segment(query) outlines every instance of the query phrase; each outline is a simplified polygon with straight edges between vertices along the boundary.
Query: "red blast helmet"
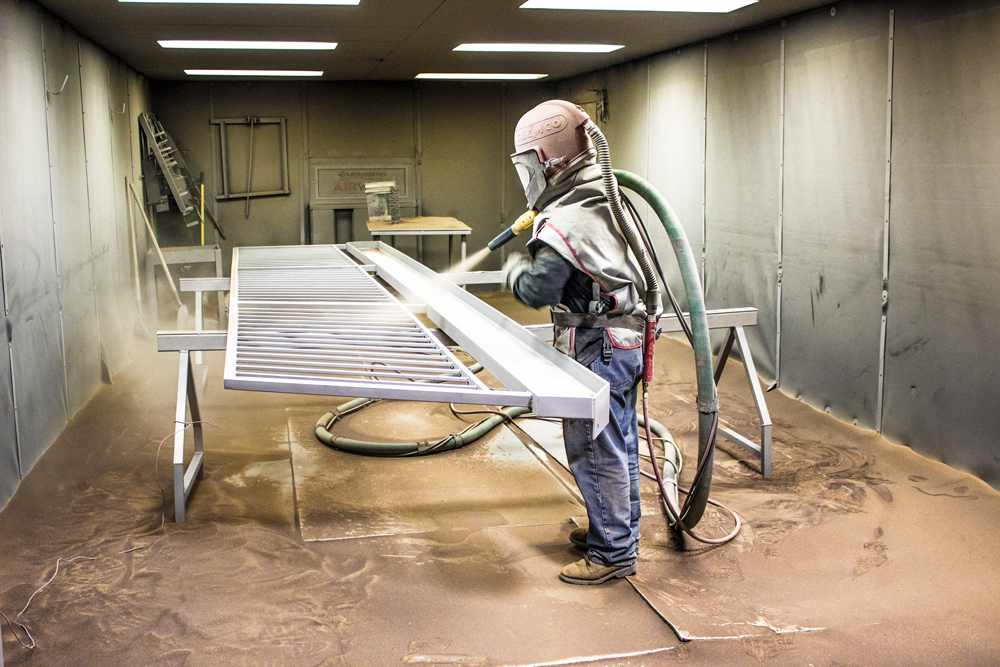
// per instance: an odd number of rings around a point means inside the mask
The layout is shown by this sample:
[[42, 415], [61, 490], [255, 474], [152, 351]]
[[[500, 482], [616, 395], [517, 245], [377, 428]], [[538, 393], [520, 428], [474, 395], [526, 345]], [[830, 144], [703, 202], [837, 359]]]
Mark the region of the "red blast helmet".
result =
[[511, 157], [526, 195], [528, 208], [534, 209], [540, 196], [548, 186], [550, 178], [582, 154], [591, 149], [591, 143], [583, 127], [591, 119], [580, 106], [563, 100], [550, 100], [535, 107], [522, 117], [515, 128], [515, 152]]

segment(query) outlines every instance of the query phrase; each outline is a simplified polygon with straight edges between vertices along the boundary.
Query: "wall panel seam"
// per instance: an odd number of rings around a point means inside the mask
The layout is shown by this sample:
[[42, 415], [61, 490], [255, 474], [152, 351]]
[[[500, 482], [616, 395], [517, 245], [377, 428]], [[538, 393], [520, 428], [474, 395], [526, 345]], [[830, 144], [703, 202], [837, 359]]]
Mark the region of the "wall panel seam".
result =
[[701, 280], [703, 293], [707, 294], [706, 276], [708, 233], [707, 204], [708, 185], [707, 172], [708, 166], [707, 162], [708, 150], [708, 114], [709, 92], [708, 61], [709, 43], [706, 39], [703, 46], [703, 137], [702, 146], [703, 150], [702, 169], [703, 182], [702, 186], [701, 216], [702, 238], [700, 262], [701, 266]]
[[881, 316], [876, 405], [876, 431], [882, 433], [887, 339], [887, 328], [889, 301], [890, 227], [891, 219], [892, 136], [894, 69], [894, 9], [889, 9], [889, 17], [887, 49], [888, 67], [887, 77], [885, 157], [884, 207], [882, 234], [882, 268]]
[[55, 187], [52, 176], [53, 170], [51, 131], [49, 125], [49, 114], [48, 69], [47, 50], [45, 46], [45, 27], [43, 22], [39, 28], [39, 34], [42, 63], [42, 85], [44, 100], [46, 153], [48, 168], [50, 219], [52, 230], [52, 248], [56, 282], [56, 296], [59, 319], [59, 341], [63, 381], [62, 393], [64, 402], [63, 419], [63, 427], [68, 419], [71, 406], [69, 395], [68, 357], [66, 353], [65, 328], [65, 322], [62, 291], [63, 287], [55, 209]]
[[780, 386], [782, 326], [783, 274], [783, 244], [784, 240], [783, 227], [784, 223], [785, 133], [786, 81], [785, 24], [784, 20], [781, 25], [779, 76], [779, 117], [778, 180], [776, 244], [777, 257], [776, 278], [776, 304], [775, 365], [775, 375], [773, 384], [770, 389]]
[[[81, 109], [80, 115], [85, 177], [87, 198], [87, 216], [91, 258], [96, 259], [96, 250], [94, 244], [92, 202], [90, 188], [91, 181], [88, 154], [86, 124], [86, 112], [84, 92], [83, 62], [81, 48], [81, 41], [77, 39], [77, 59]], [[97, 274], [92, 272], [94, 283], [92, 291], [96, 318], [98, 343], [102, 366], [104, 362], [104, 342], [103, 338], [104, 332], [97, 286]]]

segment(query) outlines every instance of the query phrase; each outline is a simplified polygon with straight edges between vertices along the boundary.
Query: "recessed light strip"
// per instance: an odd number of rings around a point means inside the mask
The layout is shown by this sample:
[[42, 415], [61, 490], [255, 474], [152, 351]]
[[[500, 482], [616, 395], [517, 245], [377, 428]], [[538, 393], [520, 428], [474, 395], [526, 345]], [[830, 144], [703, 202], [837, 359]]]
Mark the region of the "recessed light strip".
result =
[[483, 80], [535, 80], [542, 79], [548, 76], [547, 74], [525, 73], [420, 73], [415, 77], [416, 79], [439, 80], [464, 80], [468, 81]]
[[610, 53], [622, 49], [624, 45], [575, 43], [464, 43], [454, 48], [454, 51], [467, 52], [510, 52], [533, 53]]
[[325, 71], [307, 70], [263, 70], [251, 69], [247, 70], [227, 69], [187, 69], [183, 71], [190, 76], [215, 76], [248, 77], [322, 77]]
[[232, 40], [159, 40], [158, 43], [161, 47], [171, 49], [229, 49], [252, 50], [325, 50], [332, 51], [339, 45], [335, 42], [280, 41], [254, 41]]
[[521, 5], [521, 9], [587, 10], [594, 11], [634, 11], [712, 13], [727, 13], [748, 5], [755, 4], [758, 0], [528, 0]]
[[315, 5], [338, 6], [358, 6], [361, 0], [117, 0], [121, 3], [166, 4], [231, 4], [264, 5]]

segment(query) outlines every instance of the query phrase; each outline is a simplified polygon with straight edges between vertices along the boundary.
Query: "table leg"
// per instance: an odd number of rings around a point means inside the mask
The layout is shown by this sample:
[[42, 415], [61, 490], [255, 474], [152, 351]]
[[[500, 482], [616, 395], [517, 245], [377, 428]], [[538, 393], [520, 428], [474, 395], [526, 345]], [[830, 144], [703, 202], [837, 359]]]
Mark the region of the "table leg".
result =
[[447, 263], [450, 267], [452, 263], [453, 245], [453, 236], [449, 234], [447, 238], [448, 238], [448, 248]]
[[416, 238], [417, 240], [417, 251], [418, 261], [422, 264], [424, 264], [424, 251], [423, 236], [418, 235]]
[[[462, 235], [461, 242], [461, 246], [460, 250], [461, 260], [463, 265], [467, 257], [467, 244], [466, 237]], [[464, 289], [465, 289], [465, 285], [459, 285]]]

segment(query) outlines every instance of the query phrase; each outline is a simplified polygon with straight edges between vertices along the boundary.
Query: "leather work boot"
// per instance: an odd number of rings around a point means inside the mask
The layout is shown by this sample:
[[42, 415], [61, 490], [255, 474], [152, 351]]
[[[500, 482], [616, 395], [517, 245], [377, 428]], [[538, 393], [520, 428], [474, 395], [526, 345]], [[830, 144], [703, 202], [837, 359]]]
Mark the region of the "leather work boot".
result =
[[613, 579], [622, 578], [635, 574], [636, 570], [635, 563], [612, 565], [604, 565], [590, 561], [587, 557], [566, 565], [562, 568], [559, 577], [563, 582], [578, 585], [598, 585]]
[[584, 550], [588, 548], [587, 538], [589, 530], [585, 527], [579, 527], [572, 530], [569, 536], [569, 540], [574, 547]]

